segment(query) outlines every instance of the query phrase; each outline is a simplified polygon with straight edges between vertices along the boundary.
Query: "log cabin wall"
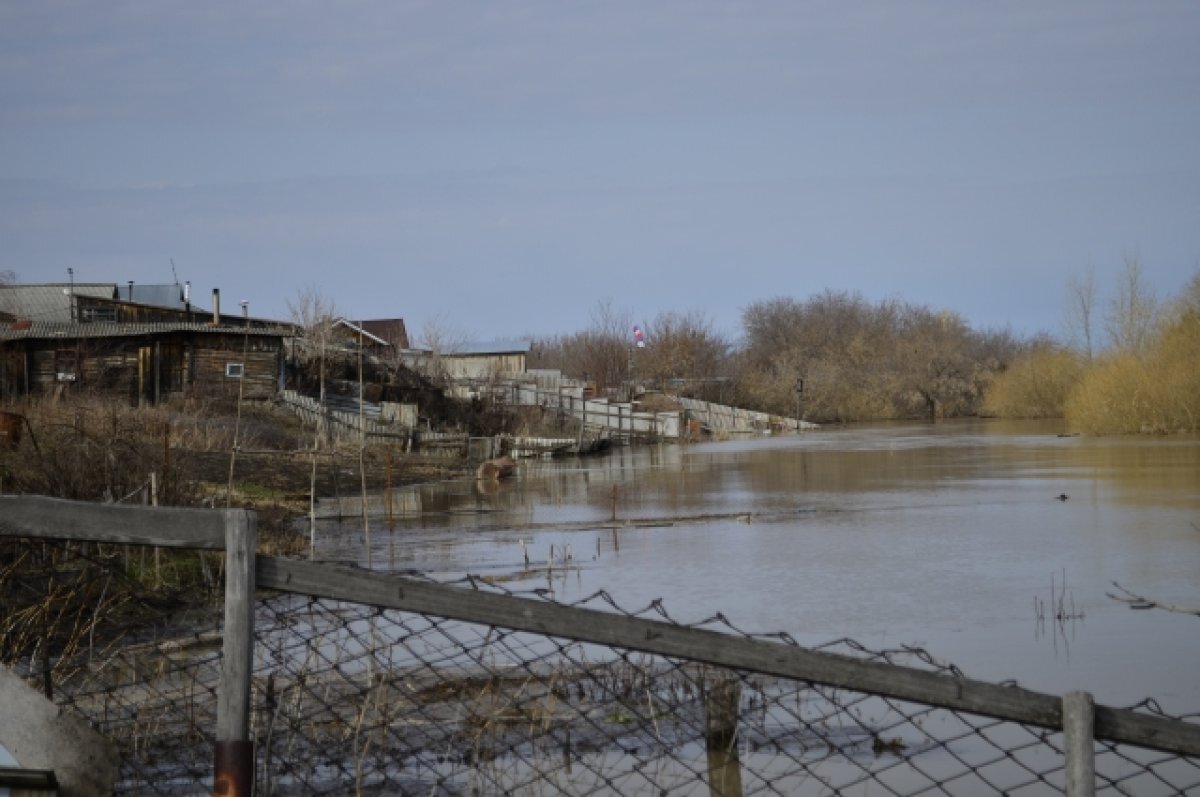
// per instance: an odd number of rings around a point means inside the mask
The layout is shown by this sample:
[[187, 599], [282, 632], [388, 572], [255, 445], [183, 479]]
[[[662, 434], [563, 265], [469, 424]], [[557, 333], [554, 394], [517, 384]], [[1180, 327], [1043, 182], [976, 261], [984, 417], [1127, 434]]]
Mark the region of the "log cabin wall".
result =
[[[191, 388], [194, 395], [206, 397], [238, 397], [239, 385], [243, 381], [242, 396], [249, 399], [271, 398], [276, 394], [281, 365], [282, 347], [280, 338], [231, 335], [207, 335], [202, 345], [193, 346], [191, 354]], [[242, 365], [240, 377], [233, 375], [238, 365]]]
[[153, 404], [177, 395], [238, 398], [240, 382], [245, 381], [241, 394], [246, 399], [263, 399], [275, 396], [281, 367], [282, 343], [279, 336], [183, 331], [151, 335], [17, 340], [0, 344], [0, 398], [15, 398], [21, 395], [67, 395], [81, 392], [127, 398], [132, 404]]

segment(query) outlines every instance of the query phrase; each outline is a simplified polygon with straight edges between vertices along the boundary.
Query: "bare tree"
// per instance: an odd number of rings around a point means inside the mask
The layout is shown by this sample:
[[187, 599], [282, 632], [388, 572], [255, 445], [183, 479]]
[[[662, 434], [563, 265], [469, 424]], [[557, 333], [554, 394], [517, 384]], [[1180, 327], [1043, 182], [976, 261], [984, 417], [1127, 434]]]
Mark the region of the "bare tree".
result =
[[328, 366], [328, 354], [338, 316], [335, 303], [315, 286], [311, 285], [298, 290], [295, 299], [287, 301], [291, 319], [300, 329], [301, 334], [293, 342], [293, 358], [302, 366], [315, 364], [318, 376], [320, 413], [314, 442], [310, 483], [310, 556], [315, 555], [316, 511], [317, 452], [324, 443], [328, 444], [330, 432], [326, 404], [326, 374]]
[[0, 285], [6, 285], [15, 283], [17, 278], [16, 274], [11, 270], [0, 270]]
[[417, 369], [436, 384], [445, 385], [451, 377], [444, 356], [461, 352], [468, 341], [468, 335], [449, 326], [441, 314], [424, 321], [416, 341], [418, 347], [429, 352], [428, 357]]
[[1105, 325], [1113, 347], [1119, 351], [1135, 354], [1143, 354], [1151, 343], [1157, 326], [1159, 311], [1158, 302], [1151, 289], [1146, 283], [1142, 264], [1137, 256], [1125, 256], [1124, 261], [1124, 270], [1119, 280], [1116, 293], [1111, 303]]
[[711, 378], [722, 375], [729, 347], [728, 341], [714, 331], [712, 323], [702, 312], [677, 313], [669, 311], [656, 316], [646, 331], [648, 347], [639, 353], [641, 358], [639, 375], [654, 380]]
[[1190, 314], [1200, 315], [1200, 265], [1196, 270], [1177, 296], [1170, 302], [1168, 313], [1174, 322]]
[[598, 302], [592, 313], [590, 326], [586, 330], [536, 341], [533, 360], [537, 367], [557, 369], [570, 376], [594, 381], [598, 389], [617, 387], [630, 377], [631, 348], [633, 344], [631, 315], [627, 312], [615, 309], [610, 299]]
[[1094, 268], [1090, 262], [1082, 275], [1070, 275], [1067, 284], [1067, 306], [1065, 322], [1071, 347], [1080, 352], [1087, 362], [1091, 362], [1094, 354], [1095, 299], [1096, 295]]
[[734, 359], [738, 364], [738, 400], [742, 405], [784, 414], [794, 411], [799, 378], [805, 380], [804, 408], [806, 417], [821, 420], [853, 420], [929, 416], [955, 416], [974, 413], [992, 376], [1002, 370], [1022, 346], [1006, 331], [977, 332], [955, 313], [887, 300], [871, 304], [858, 294], [827, 290], [801, 303], [786, 297], [753, 304], [743, 311], [744, 344]]
[[[295, 298], [287, 302], [291, 318], [302, 332], [293, 344], [293, 358], [302, 368], [315, 366], [318, 382], [318, 396], [321, 406], [325, 407], [327, 374], [329, 366], [329, 351], [333, 341], [334, 327], [338, 320], [337, 310], [333, 301], [313, 285], [299, 289]], [[329, 431], [323, 417], [321, 426], [318, 430], [318, 439], [328, 440]]]

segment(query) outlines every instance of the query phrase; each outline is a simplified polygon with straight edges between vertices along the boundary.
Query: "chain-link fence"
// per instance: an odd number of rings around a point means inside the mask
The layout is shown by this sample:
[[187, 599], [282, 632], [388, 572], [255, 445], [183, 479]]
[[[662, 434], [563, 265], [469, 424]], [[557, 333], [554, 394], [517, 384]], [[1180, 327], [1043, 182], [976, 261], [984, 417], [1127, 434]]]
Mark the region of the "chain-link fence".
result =
[[[255, 606], [250, 728], [256, 749], [254, 777], [259, 795], [321, 794], [524, 795], [571, 794], [865, 794], [1042, 794], [1063, 792], [1068, 775], [1062, 720], [1037, 695], [1010, 685], [980, 685], [919, 649], [869, 650], [848, 639], [807, 650], [786, 637], [745, 633], [718, 616], [698, 625], [675, 624], [663, 604], [627, 608], [603, 593], [567, 607], [540, 589], [518, 594], [475, 577], [451, 583], [258, 557], [259, 585], [281, 590], [261, 594]], [[202, 606], [181, 614], [182, 596], [164, 602], [161, 590], [140, 590], [154, 557], [141, 548], [33, 542], [7, 546], [0, 577], [7, 603], [1, 641], [5, 662], [88, 720], [117, 745], [122, 766], [115, 792], [127, 794], [208, 794], [213, 788], [213, 752], [222, 657], [219, 612]], [[1128, 795], [1200, 794], [1200, 760], [1194, 747], [1200, 715], [1168, 718], [1150, 701], [1129, 712], [1096, 707], [1094, 762], [1097, 793]], [[202, 566], [195, 551], [159, 568]]]
[[[1062, 792], [1065, 782], [1062, 734], [1047, 729], [741, 669], [733, 670], [633, 650], [321, 599], [281, 595], [260, 605], [256, 702], [261, 793], [562, 794], [1041, 794]], [[1098, 784], [1118, 794], [1175, 794], [1200, 789], [1200, 761], [1098, 742]], [[848, 639], [822, 647], [822, 651], [958, 677], [962, 674], [915, 648], [873, 652]], [[672, 622], [660, 604], [630, 613], [602, 594], [583, 603], [623, 615]], [[717, 618], [704, 626], [739, 639], [755, 639]], [[473, 580], [459, 585], [469, 589], [496, 589]]]

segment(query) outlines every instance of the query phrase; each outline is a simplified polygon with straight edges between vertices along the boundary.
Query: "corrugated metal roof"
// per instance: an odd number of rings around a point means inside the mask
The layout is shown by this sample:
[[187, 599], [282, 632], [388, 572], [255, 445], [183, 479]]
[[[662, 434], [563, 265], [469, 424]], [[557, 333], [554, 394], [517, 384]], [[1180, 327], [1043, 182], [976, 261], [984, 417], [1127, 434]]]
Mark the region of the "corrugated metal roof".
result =
[[206, 333], [236, 335], [248, 335], [252, 337], [284, 337], [293, 333], [287, 327], [275, 327], [261, 328], [226, 325], [217, 327], [201, 323], [176, 323], [172, 322], [127, 324], [114, 322], [68, 323], [35, 322], [27, 328], [15, 328], [13, 323], [0, 323], [0, 341], [26, 340], [96, 338], [149, 336], [180, 332]]
[[465, 356], [499, 354], [528, 353], [531, 349], [531, 342], [526, 340], [497, 340], [493, 341], [471, 342], [454, 348], [454, 350], [446, 353], [442, 356]]
[[0, 312], [16, 317], [35, 321], [68, 323], [72, 321], [70, 296], [72, 292], [76, 295], [112, 300], [116, 287], [114, 283], [55, 283], [0, 286]]

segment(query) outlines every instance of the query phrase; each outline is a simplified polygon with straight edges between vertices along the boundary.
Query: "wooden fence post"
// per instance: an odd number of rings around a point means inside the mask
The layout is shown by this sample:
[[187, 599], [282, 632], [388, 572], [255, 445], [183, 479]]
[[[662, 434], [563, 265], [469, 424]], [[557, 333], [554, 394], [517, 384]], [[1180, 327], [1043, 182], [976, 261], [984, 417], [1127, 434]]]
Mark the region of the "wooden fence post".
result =
[[255, 593], [256, 514], [243, 510], [227, 510], [225, 514], [226, 564], [225, 619], [223, 633], [223, 657], [219, 690], [213, 794], [219, 797], [249, 797], [252, 793], [255, 771], [253, 742], [250, 738], [250, 691], [253, 657]]
[[1094, 721], [1094, 702], [1091, 694], [1083, 691], [1075, 691], [1065, 694], [1062, 701], [1064, 741], [1066, 760], [1066, 794], [1070, 797], [1092, 797], [1095, 792], [1094, 749], [1093, 739]]

